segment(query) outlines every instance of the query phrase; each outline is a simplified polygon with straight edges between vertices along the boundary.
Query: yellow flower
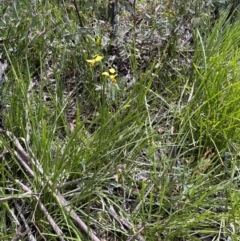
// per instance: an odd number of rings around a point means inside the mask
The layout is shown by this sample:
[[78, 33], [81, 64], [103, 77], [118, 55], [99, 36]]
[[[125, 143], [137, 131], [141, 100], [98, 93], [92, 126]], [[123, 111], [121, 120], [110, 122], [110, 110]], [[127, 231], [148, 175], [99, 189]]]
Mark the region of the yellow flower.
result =
[[95, 55], [93, 59], [89, 60], [85, 60], [91, 65], [89, 66], [94, 66], [96, 62], [98, 62], [102, 60], [103, 58], [103, 57], [99, 55]]
[[108, 76], [110, 80], [114, 83], [116, 83], [116, 75], [117, 77], [116, 70], [114, 68], [110, 68], [108, 72], [103, 72], [102, 75]]

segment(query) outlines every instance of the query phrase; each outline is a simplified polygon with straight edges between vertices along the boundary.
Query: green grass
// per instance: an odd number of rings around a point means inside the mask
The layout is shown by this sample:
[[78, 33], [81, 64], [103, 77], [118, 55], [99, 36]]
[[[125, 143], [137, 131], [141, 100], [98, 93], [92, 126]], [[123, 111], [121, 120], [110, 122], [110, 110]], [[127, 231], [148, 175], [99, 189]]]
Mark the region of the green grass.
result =
[[[111, 26], [105, 22], [107, 10], [106, 2], [98, 0], [92, 7], [89, 2], [79, 4], [81, 21], [71, 1], [42, 1], [30, 4], [26, 1], [19, 1], [15, 4], [6, 2], [0, 5], [2, 42], [0, 49], [9, 66], [7, 73], [8, 81], [4, 84], [1, 95], [2, 108], [1, 113], [3, 126], [0, 132], [0, 148], [2, 155], [0, 165], [0, 240], [12, 240], [29, 228], [29, 233], [22, 236], [22, 240], [31, 234], [37, 240], [97, 240], [208, 240], [239, 240], [240, 211], [239, 206], [239, 96], [239, 55], [240, 31], [239, 22], [226, 21], [227, 12], [223, 12], [220, 19], [213, 25], [210, 14], [200, 15], [205, 5], [194, 1], [196, 13], [178, 3], [163, 3], [159, 8], [159, 16], [146, 1], [138, 2], [136, 16], [141, 18], [143, 9], [149, 15], [130, 30], [132, 41], [118, 40], [117, 45], [110, 37]], [[185, 19], [193, 19], [192, 27], [194, 42], [187, 45], [178, 44], [182, 35], [176, 32], [177, 27], [185, 24]], [[159, 48], [146, 51], [144, 41], [147, 33], [161, 41]], [[101, 74], [112, 66], [118, 71], [117, 85]], [[122, 25], [132, 24], [131, 15], [121, 12]], [[93, 59], [96, 54], [103, 56], [102, 60], [91, 66], [86, 60]], [[102, 45], [97, 44], [94, 39], [102, 35]], [[77, 217], [87, 226], [79, 227]], [[119, 30], [120, 36], [125, 31], [123, 25]], [[50, 215], [55, 225], [51, 225]], [[158, 21], [160, 15], [164, 18]]]

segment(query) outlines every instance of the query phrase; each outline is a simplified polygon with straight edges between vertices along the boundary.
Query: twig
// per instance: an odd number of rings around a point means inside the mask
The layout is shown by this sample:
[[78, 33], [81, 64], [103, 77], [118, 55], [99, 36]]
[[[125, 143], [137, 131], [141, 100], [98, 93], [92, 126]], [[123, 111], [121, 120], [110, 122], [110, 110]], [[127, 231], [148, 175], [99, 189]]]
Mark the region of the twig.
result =
[[33, 235], [29, 226], [24, 216], [21, 211], [21, 209], [19, 205], [16, 200], [12, 201], [14, 202], [14, 205], [17, 211], [18, 211], [19, 217], [20, 217], [26, 231], [25, 230], [24, 235], [28, 235], [28, 240], [31, 241], [36, 241], [36, 240]]
[[[34, 196], [38, 203], [41, 210], [44, 214], [49, 223], [57, 235], [59, 235], [59, 237], [58, 237], [61, 241], [65, 241], [66, 240], [62, 237], [60, 236], [63, 236], [63, 232], [62, 231], [55, 222], [43, 204], [40, 200], [40, 198], [36, 195], [34, 195]], [[26, 192], [30, 193], [32, 192], [29, 188], [19, 181], [17, 180], [15, 180], [17, 184], [21, 186], [22, 189]]]
[[22, 237], [23, 239], [30, 230], [27, 230], [23, 232], [21, 232], [21, 226], [20, 226], [17, 231], [17, 232], [13, 238], [12, 237], [11, 241], [18, 241], [22, 240]]
[[76, 1], [77, 0], [73, 0], [73, 2], [76, 12], [77, 16], [79, 21], [80, 27], [84, 28], [84, 25], [81, 17], [80, 14]]
[[111, 35], [112, 39], [115, 39], [117, 34], [117, 29], [118, 21], [117, 17], [118, 11], [118, 0], [109, 0], [108, 3], [108, 16], [110, 23], [112, 27], [112, 31]]
[[127, 241], [131, 241], [135, 239], [138, 239], [140, 241], [145, 241], [144, 237], [143, 240], [141, 235], [140, 237], [140, 233], [144, 230], [145, 227], [141, 227], [138, 231], [139, 232], [137, 232], [129, 238], [128, 237]]
[[137, 18], [136, 13], [136, 0], [134, 0], [133, 3], [133, 9], [134, 17], [133, 15], [134, 23], [134, 27], [136, 27]]
[[132, 229], [132, 225], [126, 222], [125, 222], [123, 226], [123, 224], [120, 218], [114, 209], [112, 205], [108, 208], [107, 209], [108, 213], [118, 222], [122, 230], [126, 231], [124, 232], [128, 231], [123, 227], [125, 226], [125, 228], [126, 226], [128, 230], [131, 229]]
[[68, 181], [57, 185], [57, 187], [61, 188], [70, 186], [76, 184], [77, 184], [81, 181], [83, 180], [80, 178], [72, 181]]
[[[18, 140], [11, 132], [0, 129], [0, 133], [2, 133], [6, 135], [12, 140], [15, 147], [16, 147], [17, 151], [13, 151], [17, 158], [21, 164], [28, 172], [32, 177], [35, 177], [34, 173], [30, 167], [29, 168], [29, 164], [33, 165], [36, 170], [43, 176], [44, 176], [43, 170], [38, 160], [35, 157], [33, 161], [25, 151], [21, 145]], [[66, 212], [68, 212], [73, 219], [77, 225], [84, 233], [90, 237], [92, 241], [101, 241], [98, 238], [93, 232], [78, 216], [75, 211], [73, 211], [69, 204], [70, 204], [63, 196], [55, 187], [53, 189], [53, 184], [49, 179], [49, 178], [45, 176], [46, 183], [48, 184], [50, 189], [53, 190], [55, 189], [55, 192], [52, 193], [55, 198], [60, 201], [59, 204]], [[42, 181], [42, 185], [44, 186], [45, 185]], [[23, 188], [25, 187], [23, 186], [19, 183], [22, 187]], [[45, 209], [44, 205], [42, 208]]]
[[[108, 211], [111, 216], [112, 214], [112, 217], [120, 224], [122, 231], [123, 229], [126, 233], [126, 229], [123, 227], [126, 227], [128, 231], [133, 229], [133, 225], [126, 219], [125, 218], [123, 219], [120, 217], [119, 216], [114, 209], [113, 206], [110, 206], [110, 208], [107, 208]], [[134, 238], [140, 241], [145, 241], [144, 237], [140, 235], [140, 233], [143, 229], [141, 228], [139, 231], [132, 236], [131, 236], [130, 240], [134, 240], [132, 239]]]
[[[82, 18], [81, 18], [79, 9], [77, 5], [76, 0], [73, 0], [73, 4], [75, 8], [76, 12], [79, 22], [80, 27], [83, 28], [84, 28], [84, 24]], [[84, 41], [84, 42], [88, 42], [87, 41], [84, 35], [82, 37]]]

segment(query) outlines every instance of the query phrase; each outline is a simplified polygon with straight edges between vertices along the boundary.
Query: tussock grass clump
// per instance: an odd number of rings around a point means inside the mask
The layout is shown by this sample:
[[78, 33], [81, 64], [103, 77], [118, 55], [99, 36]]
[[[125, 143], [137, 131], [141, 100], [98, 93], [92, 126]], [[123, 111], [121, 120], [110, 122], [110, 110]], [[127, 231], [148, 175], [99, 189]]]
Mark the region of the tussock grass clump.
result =
[[[197, 47], [195, 51], [195, 56], [193, 62], [193, 73], [190, 80], [191, 84], [191, 93], [186, 106], [183, 110], [183, 117], [181, 121], [181, 125], [184, 131], [188, 131], [190, 137], [193, 143], [200, 146], [210, 146], [223, 151], [228, 149], [234, 143], [239, 143], [239, 131], [240, 112], [239, 108], [240, 88], [239, 76], [240, 64], [239, 54], [240, 34], [240, 28], [238, 22], [231, 24], [226, 19], [226, 14], [215, 25], [210, 36], [202, 38], [198, 31], [196, 34], [196, 43]], [[189, 125], [191, 128], [189, 131]]]

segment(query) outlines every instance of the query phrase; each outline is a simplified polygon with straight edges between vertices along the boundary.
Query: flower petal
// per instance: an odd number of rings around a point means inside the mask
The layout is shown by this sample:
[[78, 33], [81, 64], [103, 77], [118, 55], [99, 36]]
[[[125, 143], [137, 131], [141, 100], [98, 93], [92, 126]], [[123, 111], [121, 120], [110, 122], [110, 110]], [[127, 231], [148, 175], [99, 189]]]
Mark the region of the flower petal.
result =
[[109, 73], [107, 72], [103, 72], [102, 75], [109, 76]]
[[97, 62], [102, 60], [104, 58], [102, 56], [98, 55], [95, 57], [95, 61]]
[[109, 75], [109, 77], [113, 83], [116, 83], [116, 75]]
[[92, 60], [85, 60], [91, 65], [89, 66], [94, 66], [96, 62], [94, 59]]
[[109, 71], [110, 74], [115, 74], [116, 72], [117, 71], [113, 68], [110, 68]]

